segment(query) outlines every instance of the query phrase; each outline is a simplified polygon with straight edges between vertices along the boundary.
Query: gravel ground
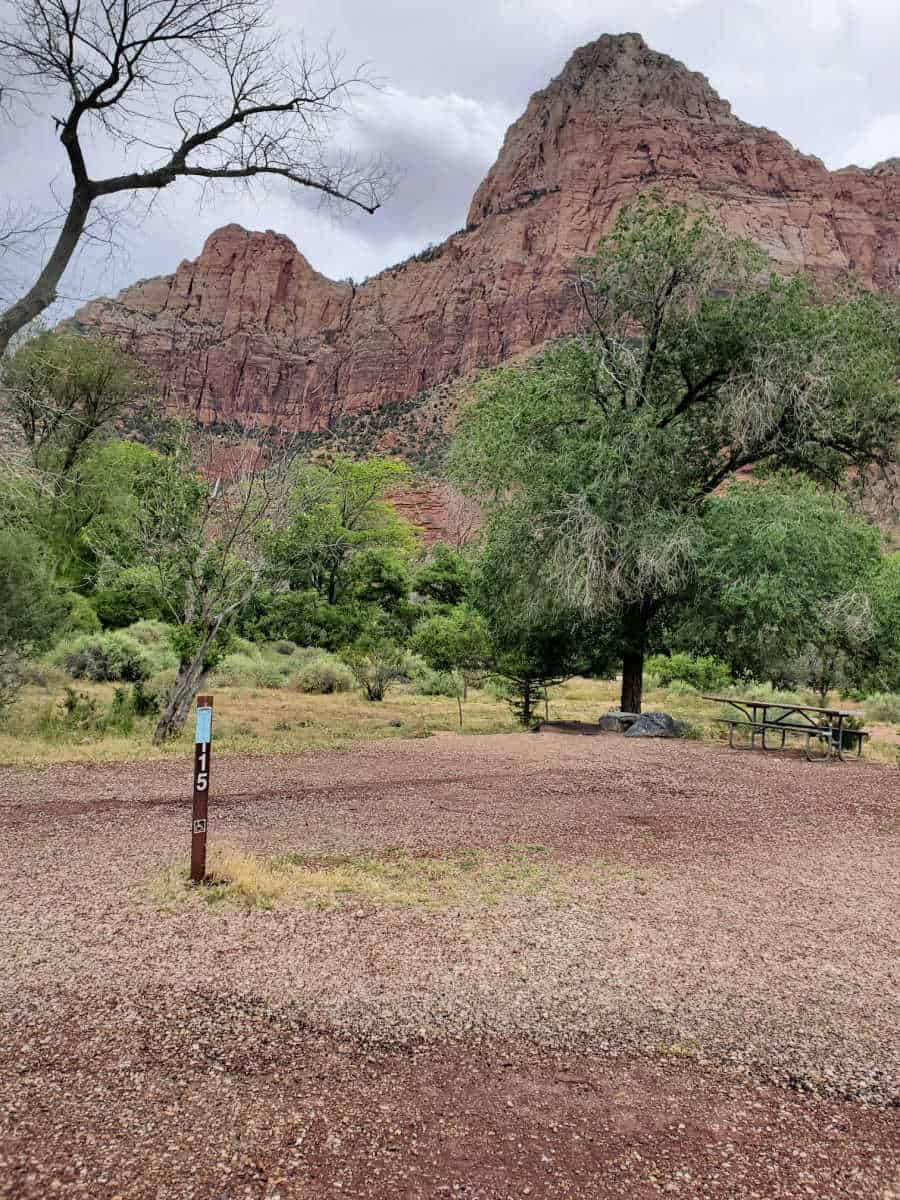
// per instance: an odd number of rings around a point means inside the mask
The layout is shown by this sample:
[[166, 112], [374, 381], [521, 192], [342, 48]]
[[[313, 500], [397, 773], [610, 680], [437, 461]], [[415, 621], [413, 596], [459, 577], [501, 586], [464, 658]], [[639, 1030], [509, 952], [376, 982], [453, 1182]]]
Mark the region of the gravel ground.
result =
[[289, 850], [356, 851], [400, 846], [431, 853], [526, 844], [545, 846], [560, 873], [600, 859], [616, 869], [564, 895], [509, 896], [496, 906], [460, 903], [434, 911], [351, 904], [321, 911], [284, 902], [273, 913], [206, 904], [197, 895], [162, 908], [152, 884], [187, 851], [190, 767], [184, 761], [0, 773], [0, 830], [6, 925], [0, 996], [0, 1196], [212, 1200], [242, 1196], [543, 1196], [900, 1197], [900, 886], [900, 778], [895, 768], [872, 764], [815, 766], [793, 756], [733, 752], [704, 745], [543, 734], [368, 743], [351, 751], [213, 761], [211, 839], [265, 854]]

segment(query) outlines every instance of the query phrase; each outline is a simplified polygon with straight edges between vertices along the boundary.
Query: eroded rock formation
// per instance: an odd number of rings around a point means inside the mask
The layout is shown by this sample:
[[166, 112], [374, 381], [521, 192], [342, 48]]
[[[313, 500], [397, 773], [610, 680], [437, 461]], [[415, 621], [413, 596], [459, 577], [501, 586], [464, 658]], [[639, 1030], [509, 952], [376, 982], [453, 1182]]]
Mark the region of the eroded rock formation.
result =
[[451, 378], [508, 357], [575, 328], [581, 316], [566, 273], [568, 264], [609, 228], [622, 199], [655, 185], [681, 195], [701, 195], [716, 206], [729, 229], [755, 238], [784, 269], [806, 268], [824, 279], [855, 271], [870, 287], [896, 287], [900, 281], [900, 162], [894, 159], [869, 170], [852, 167], [830, 173], [817, 158], [800, 153], [776, 133], [741, 122], [701, 75], [652, 50], [635, 34], [604, 37], [576, 51], [560, 75], [531, 99], [523, 116], [509, 129], [496, 163], [472, 200], [467, 229], [426, 253], [356, 286], [323, 278], [285, 236], [228, 226], [211, 234], [198, 260], [182, 263], [174, 275], [142, 282], [123, 291], [116, 300], [94, 300], [79, 311], [75, 320], [114, 336], [161, 372], [167, 402], [193, 410], [203, 421], [242, 421], [256, 412], [305, 430], [327, 429], [344, 418], [403, 402]]

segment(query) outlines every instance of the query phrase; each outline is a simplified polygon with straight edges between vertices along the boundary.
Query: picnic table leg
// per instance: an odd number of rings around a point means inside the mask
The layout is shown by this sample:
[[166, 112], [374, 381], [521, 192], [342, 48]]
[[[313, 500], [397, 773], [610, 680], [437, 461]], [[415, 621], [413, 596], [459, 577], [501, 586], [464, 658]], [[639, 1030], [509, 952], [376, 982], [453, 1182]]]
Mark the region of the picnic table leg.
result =
[[[808, 761], [813, 762], [827, 762], [831, 760], [832, 752], [831, 734], [821, 730], [816, 731], [811, 729], [805, 736], [806, 740], [805, 745], [805, 751]], [[811, 751], [811, 743], [813, 738], [818, 738], [826, 741], [826, 749], [824, 755], [813, 755]]]
[[781, 735], [781, 740], [779, 745], [775, 747], [768, 746], [766, 741], [767, 733], [774, 732], [770, 729], [766, 730], [765, 726], [762, 730], [762, 746], [763, 750], [776, 751], [783, 749], [785, 747], [786, 731], [782, 729], [779, 731]]

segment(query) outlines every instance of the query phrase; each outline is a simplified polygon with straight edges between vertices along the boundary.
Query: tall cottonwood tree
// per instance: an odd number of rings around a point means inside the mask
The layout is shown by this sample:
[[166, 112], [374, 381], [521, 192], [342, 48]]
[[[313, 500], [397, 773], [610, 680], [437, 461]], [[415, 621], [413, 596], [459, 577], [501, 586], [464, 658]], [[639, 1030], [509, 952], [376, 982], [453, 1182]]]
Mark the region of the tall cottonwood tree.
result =
[[[34, 234], [50, 235], [52, 246], [31, 286], [0, 314], [0, 355], [14, 335], [54, 301], [62, 277], [88, 227], [90, 216], [113, 197], [155, 193], [186, 177], [207, 184], [277, 180], [316, 192], [325, 199], [375, 212], [388, 186], [385, 170], [377, 163], [362, 163], [330, 146], [335, 119], [344, 109], [353, 84], [362, 82], [359, 72], [343, 72], [340, 59], [327, 51], [318, 55], [302, 50], [291, 59], [282, 50], [283, 41], [270, 25], [267, 0], [0, 0], [0, 111], [9, 112], [26, 105], [46, 114], [56, 128], [72, 186], [57, 222], [46, 214], [24, 213], [17, 229], [12, 216], [14, 191], [7, 189], [9, 227], [0, 229], [0, 251]], [[107, 152], [113, 150], [125, 169], [115, 175], [97, 175], [91, 161], [98, 144]]]
[[900, 435], [900, 321], [895, 301], [865, 294], [823, 303], [807, 280], [782, 281], [766, 273], [766, 259], [755, 246], [729, 236], [707, 213], [651, 195], [626, 205], [593, 256], [578, 263], [576, 277], [589, 321], [589, 332], [548, 349], [538, 360], [489, 375], [463, 419], [453, 455], [453, 474], [468, 489], [493, 496], [495, 508], [516, 507], [528, 532], [521, 548], [564, 601], [617, 622], [623, 668], [622, 708], [641, 711], [643, 661], [653, 624], [667, 605], [686, 593], [703, 544], [706, 501], [743, 470], [783, 468], [840, 488], [851, 471], [861, 481], [873, 465], [889, 467]]

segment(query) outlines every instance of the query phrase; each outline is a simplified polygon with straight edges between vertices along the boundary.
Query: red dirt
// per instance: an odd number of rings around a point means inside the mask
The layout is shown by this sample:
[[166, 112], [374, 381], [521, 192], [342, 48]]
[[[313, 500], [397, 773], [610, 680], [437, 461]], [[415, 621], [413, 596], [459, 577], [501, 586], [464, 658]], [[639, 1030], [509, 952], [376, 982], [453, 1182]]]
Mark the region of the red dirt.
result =
[[231, 1200], [238, 1197], [476, 1198], [693, 1196], [900, 1199], [900, 1050], [898, 1046], [898, 773], [876, 764], [822, 766], [698, 745], [542, 734], [384, 743], [277, 759], [219, 759], [213, 778], [212, 837], [264, 854], [303, 849], [340, 852], [400, 845], [437, 852], [535, 842], [563, 872], [600, 858], [632, 873], [561, 901], [539, 893], [430, 913], [351, 902], [322, 912], [285, 903], [272, 913], [208, 906], [196, 896], [163, 908], [148, 892], [155, 874], [187, 853], [187, 762], [0, 773], [0, 836], [7, 926], [0, 986], [0, 1197], [4, 1200]]

